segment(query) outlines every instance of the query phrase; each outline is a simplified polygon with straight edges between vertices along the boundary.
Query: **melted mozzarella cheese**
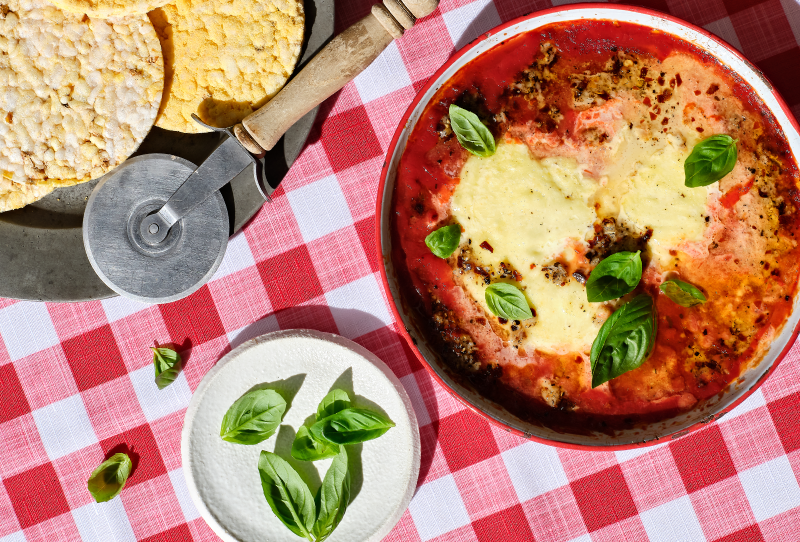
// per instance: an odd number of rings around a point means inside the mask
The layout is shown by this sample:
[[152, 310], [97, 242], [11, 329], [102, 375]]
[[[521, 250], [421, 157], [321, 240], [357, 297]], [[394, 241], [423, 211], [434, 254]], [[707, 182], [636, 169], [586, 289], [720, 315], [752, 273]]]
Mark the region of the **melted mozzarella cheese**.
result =
[[[647, 139], [641, 130], [624, 128], [611, 141], [608, 163], [599, 182], [585, 175], [584, 169], [575, 159], [566, 157], [533, 158], [526, 145], [509, 141], [500, 142], [493, 157], [470, 157], [463, 168], [460, 181], [451, 199], [451, 214], [465, 230], [462, 239], [471, 239], [476, 262], [499, 269], [501, 262], [510, 263], [522, 276], [519, 285], [538, 314], [535, 323], [526, 329], [525, 346], [549, 351], [587, 352], [609, 310], [606, 304], [587, 302], [585, 287], [573, 279], [561, 286], [548, 279], [541, 268], [557, 260], [569, 262], [575, 253], [568, 247], [586, 247], [586, 240], [594, 234], [593, 225], [600, 217], [611, 216], [642, 231], [652, 227], [651, 247], [655, 257], [669, 258], [668, 250], [683, 243], [701, 240], [705, 230], [704, 218], [708, 190], [704, 188], [689, 189], [683, 186], [683, 162], [688, 154], [686, 146], [676, 138], [663, 137]], [[469, 294], [488, 311], [485, 301], [486, 284], [481, 280], [467, 280], [462, 284]], [[485, 241], [492, 247], [492, 251], [477, 247]]]

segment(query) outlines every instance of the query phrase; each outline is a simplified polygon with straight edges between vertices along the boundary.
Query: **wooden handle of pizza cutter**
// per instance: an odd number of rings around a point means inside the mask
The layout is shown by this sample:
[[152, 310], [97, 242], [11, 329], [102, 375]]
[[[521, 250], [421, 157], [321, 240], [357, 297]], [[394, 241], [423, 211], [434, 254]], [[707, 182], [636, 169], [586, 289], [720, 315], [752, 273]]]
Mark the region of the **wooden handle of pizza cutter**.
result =
[[433, 12], [438, 5], [438, 0], [383, 0], [383, 4], [374, 5], [370, 14], [354, 24], [336, 37], [321, 51], [270, 101], [234, 127], [234, 133], [243, 145], [252, 153], [259, 154], [272, 148], [289, 128], [309, 111], [340, 89], [370, 65], [393, 40], [402, 36], [405, 29], [411, 28], [418, 17], [423, 17]]

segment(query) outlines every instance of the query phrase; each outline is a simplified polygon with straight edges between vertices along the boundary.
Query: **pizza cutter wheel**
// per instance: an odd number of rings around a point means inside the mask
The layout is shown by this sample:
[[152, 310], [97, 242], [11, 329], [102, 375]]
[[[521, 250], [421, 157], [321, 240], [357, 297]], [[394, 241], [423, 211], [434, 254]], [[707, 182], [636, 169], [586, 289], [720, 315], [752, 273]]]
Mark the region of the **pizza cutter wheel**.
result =
[[370, 13], [331, 41], [270, 101], [234, 127], [222, 129], [205, 125], [195, 116], [195, 120], [210, 130], [221, 132], [222, 142], [199, 167], [172, 155], [150, 154], [130, 159], [101, 179], [88, 200], [83, 221], [84, 244], [90, 263], [99, 276], [111, 289], [124, 296], [148, 303], [167, 303], [187, 296], [207, 282], [219, 267], [226, 250], [229, 230], [228, 213], [219, 189], [250, 165], [254, 165], [255, 182], [266, 200], [273, 190], [266, 180], [263, 156], [296, 121], [363, 71], [392, 41], [413, 25], [417, 17], [426, 16], [436, 9], [439, 0], [383, 0], [383, 4], [374, 5]]

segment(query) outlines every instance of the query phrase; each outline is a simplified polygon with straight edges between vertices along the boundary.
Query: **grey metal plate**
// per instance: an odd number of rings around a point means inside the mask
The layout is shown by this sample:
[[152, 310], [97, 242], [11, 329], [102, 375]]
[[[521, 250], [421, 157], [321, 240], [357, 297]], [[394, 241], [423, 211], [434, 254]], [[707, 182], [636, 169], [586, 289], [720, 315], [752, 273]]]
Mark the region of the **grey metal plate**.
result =
[[[0, 214], [0, 297], [30, 300], [65, 302], [101, 299], [117, 295], [94, 273], [84, 249], [82, 230], [83, 214], [88, 199], [98, 180], [73, 187], [59, 189], [41, 200], [24, 208]], [[216, 133], [186, 134], [169, 131], [155, 127], [145, 139], [135, 155], [150, 153], [174, 154], [195, 164], [201, 163], [214, 149], [220, 136]], [[220, 191], [228, 208], [231, 235], [240, 229], [260, 208], [264, 202], [254, 183], [252, 168], [247, 168]], [[302, 150], [317, 114], [316, 108], [296, 123], [266, 157], [267, 170], [271, 186], [277, 186]], [[334, 0], [305, 0], [306, 22], [306, 37], [305, 48], [296, 72], [333, 37], [334, 29]]]

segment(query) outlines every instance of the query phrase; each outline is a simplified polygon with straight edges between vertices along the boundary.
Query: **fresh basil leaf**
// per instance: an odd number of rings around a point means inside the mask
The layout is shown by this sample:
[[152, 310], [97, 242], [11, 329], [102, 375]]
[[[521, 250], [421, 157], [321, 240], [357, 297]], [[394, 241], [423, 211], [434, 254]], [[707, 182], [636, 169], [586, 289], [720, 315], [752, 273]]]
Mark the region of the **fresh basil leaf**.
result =
[[351, 404], [349, 396], [346, 392], [340, 389], [333, 389], [319, 403], [316, 416], [318, 420], [325, 418], [345, 409], [350, 407]]
[[395, 425], [392, 421], [380, 414], [369, 410], [350, 408], [341, 411], [331, 416], [316, 422], [309, 430], [313, 438], [319, 441], [325, 441], [341, 445], [353, 444], [378, 438]]
[[350, 500], [351, 476], [348, 467], [348, 459], [346, 451], [343, 446], [340, 452], [334, 460], [328, 470], [315, 498], [315, 502], [318, 512], [318, 516], [311, 533], [316, 537], [316, 542], [321, 542], [327, 539], [342, 519]]
[[250, 391], [233, 403], [226, 413], [221, 424], [220, 435], [224, 440], [235, 443], [251, 445], [256, 444], [270, 437], [279, 426], [287, 406], [283, 397], [274, 390], [262, 389]]
[[317, 440], [312, 437], [307, 426], [301, 426], [297, 433], [291, 449], [291, 456], [296, 459], [302, 461], [315, 461], [337, 456], [341, 448], [336, 444]]
[[177, 352], [171, 349], [162, 347], [156, 348], [151, 347], [153, 354], [153, 362], [155, 369], [155, 382], [159, 390], [163, 389], [172, 383], [177, 377], [181, 368], [181, 357]]
[[316, 507], [313, 496], [306, 484], [288, 462], [273, 453], [266, 451], [261, 451], [258, 463], [258, 468], [265, 497], [274, 513], [292, 532], [313, 542], [310, 532], [314, 525], [316, 517]]
[[485, 300], [491, 312], [497, 316], [511, 320], [524, 320], [532, 317], [531, 310], [523, 293], [515, 286], [508, 283], [498, 282], [487, 287], [485, 294]]
[[433, 231], [425, 238], [425, 242], [432, 253], [438, 257], [445, 259], [449, 257], [456, 249], [459, 245], [461, 233], [461, 227], [457, 224], [445, 226]]
[[694, 146], [689, 156], [684, 163], [685, 179], [685, 187], [700, 187], [709, 185], [721, 179], [731, 172], [735, 166], [738, 154], [737, 149], [737, 141], [725, 134], [710, 136]]
[[494, 138], [490, 131], [480, 120], [477, 115], [454, 104], [449, 105], [449, 116], [452, 129], [462, 147], [472, 154], [481, 157], [488, 157], [492, 155], [496, 152], [496, 146]]
[[592, 345], [590, 356], [592, 375], [592, 388], [596, 387], [622, 374], [639, 367], [646, 359], [653, 347], [656, 335], [656, 320], [653, 307], [653, 300], [649, 295], [640, 294], [613, 313], [602, 326]]
[[126, 453], [117, 453], [99, 465], [91, 474], [88, 480], [88, 489], [95, 501], [99, 503], [109, 501], [118, 495], [123, 489], [132, 470], [132, 462]]
[[642, 272], [642, 263], [639, 250], [635, 252], [622, 252], [616, 253], [602, 260], [591, 273], [586, 283], [587, 298], [589, 302], [601, 302], [619, 298], [633, 291], [641, 280]]
[[707, 301], [706, 297], [699, 289], [692, 285], [683, 281], [676, 279], [670, 279], [660, 285], [660, 290], [672, 300], [679, 305], [685, 307], [690, 307], [704, 303]]

